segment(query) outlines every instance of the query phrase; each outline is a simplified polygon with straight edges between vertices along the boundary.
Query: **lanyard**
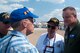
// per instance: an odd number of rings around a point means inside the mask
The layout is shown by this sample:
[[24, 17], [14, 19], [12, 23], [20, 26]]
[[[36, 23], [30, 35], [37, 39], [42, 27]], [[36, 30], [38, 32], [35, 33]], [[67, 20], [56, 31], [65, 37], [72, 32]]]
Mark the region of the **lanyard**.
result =
[[[50, 42], [49, 40], [49, 45], [46, 44], [45, 49], [44, 48], [44, 53], [54, 53], [54, 47], [56, 36], [54, 36], [53, 46], [50, 46]], [[46, 37], [44, 40], [45, 41], [47, 41], [44, 43], [47, 43], [48, 40], [46, 40], [48, 37], [48, 33]]]

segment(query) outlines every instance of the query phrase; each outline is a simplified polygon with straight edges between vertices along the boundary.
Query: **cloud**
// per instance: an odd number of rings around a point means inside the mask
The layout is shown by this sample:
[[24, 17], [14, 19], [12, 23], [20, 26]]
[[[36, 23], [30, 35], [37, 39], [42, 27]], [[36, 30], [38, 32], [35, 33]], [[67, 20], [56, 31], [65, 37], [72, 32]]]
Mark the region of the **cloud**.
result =
[[0, 5], [0, 12], [10, 12], [15, 9], [23, 7], [24, 6], [20, 4], [16, 4], [6, 5], [1, 4], [3, 5]]
[[7, 5], [0, 5], [0, 14], [2, 12], [6, 12], [12, 10], [10, 9], [12, 8]]
[[[0, 13], [3, 12], [11, 12], [16, 9], [19, 8], [23, 8], [23, 5], [21, 4], [19, 4], [15, 3], [17, 4], [5, 5], [0, 5]], [[29, 7], [27, 8], [32, 12], [34, 12], [34, 9]]]
[[0, 4], [8, 3], [8, 1], [4, 0], [0, 0]]
[[79, 22], [80, 20], [80, 12], [78, 12], [77, 15]]
[[9, 6], [13, 9], [22, 8], [24, 6], [21, 4], [19, 4], [15, 3], [17, 4], [12, 4]]
[[28, 2], [30, 0], [0, 0], [0, 4], [4, 4], [14, 2]]
[[35, 0], [38, 1], [43, 1], [53, 3], [64, 3], [66, 1], [64, 0]]
[[[55, 9], [49, 13], [42, 16], [41, 18], [44, 18], [41, 20], [46, 20], [47, 22], [50, 18], [55, 17], [59, 19], [61, 21], [63, 21], [62, 14], [62, 9]], [[77, 13], [77, 17], [80, 22], [80, 8], [76, 8]]]
[[34, 12], [34, 9], [32, 8], [27, 8], [32, 12]]
[[80, 8], [77, 8], [76, 6], [77, 13], [77, 17], [80, 22]]
[[43, 15], [42, 18], [46, 19], [48, 21], [50, 18], [55, 17], [62, 21], [63, 20], [62, 15], [62, 9], [55, 9], [48, 14]]
[[30, 0], [9, 0], [9, 2], [23, 2], [28, 1]]
[[[16, 4], [18, 3], [14, 4], [11, 4], [10, 7], [14, 9], [21, 8], [25, 7], [24, 6], [20, 4]], [[34, 9], [29, 7], [27, 8], [32, 12], [34, 12]]]
[[38, 2], [41, 0], [36, 0]]

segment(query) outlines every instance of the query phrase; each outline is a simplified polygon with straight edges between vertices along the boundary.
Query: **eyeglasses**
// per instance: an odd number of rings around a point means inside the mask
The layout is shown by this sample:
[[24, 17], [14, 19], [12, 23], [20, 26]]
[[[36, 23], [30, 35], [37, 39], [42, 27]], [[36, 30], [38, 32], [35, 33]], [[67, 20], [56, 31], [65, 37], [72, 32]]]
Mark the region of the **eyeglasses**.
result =
[[55, 29], [57, 27], [55, 26], [47, 25], [48, 29], [49, 28]]

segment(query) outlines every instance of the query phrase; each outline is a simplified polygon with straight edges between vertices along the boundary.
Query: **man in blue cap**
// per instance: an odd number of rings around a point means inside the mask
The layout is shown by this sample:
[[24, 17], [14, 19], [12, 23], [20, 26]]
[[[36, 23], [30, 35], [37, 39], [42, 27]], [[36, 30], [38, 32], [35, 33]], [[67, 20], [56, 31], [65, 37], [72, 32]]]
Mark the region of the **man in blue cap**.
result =
[[[27, 35], [31, 34], [32, 32], [33, 34], [34, 27], [33, 22], [34, 24], [33, 19], [33, 18], [37, 18], [39, 16], [37, 16], [32, 13], [25, 7], [23, 8], [17, 9], [13, 11], [12, 12], [10, 16], [10, 18], [11, 26], [15, 29], [9, 33], [8, 33], [7, 37], [3, 38], [3, 40], [0, 44], [2, 44], [0, 46], [2, 46], [1, 50], [0, 48], [0, 53], [6, 53], [4, 52], [9, 53], [38, 53], [37, 48], [36, 50], [35, 46], [32, 45], [28, 40], [26, 36]], [[4, 39], [5, 40], [9, 41], [5, 43]], [[5, 46], [5, 48], [2, 47]]]

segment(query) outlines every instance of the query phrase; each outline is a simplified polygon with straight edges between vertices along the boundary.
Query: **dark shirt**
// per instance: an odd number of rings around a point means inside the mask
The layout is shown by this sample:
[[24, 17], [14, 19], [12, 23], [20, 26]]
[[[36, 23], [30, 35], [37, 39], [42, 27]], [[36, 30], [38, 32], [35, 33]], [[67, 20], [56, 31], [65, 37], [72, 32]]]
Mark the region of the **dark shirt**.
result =
[[78, 22], [73, 28], [71, 31], [68, 31], [68, 28], [66, 29], [64, 38], [65, 40], [64, 53], [80, 53], [80, 23]]

